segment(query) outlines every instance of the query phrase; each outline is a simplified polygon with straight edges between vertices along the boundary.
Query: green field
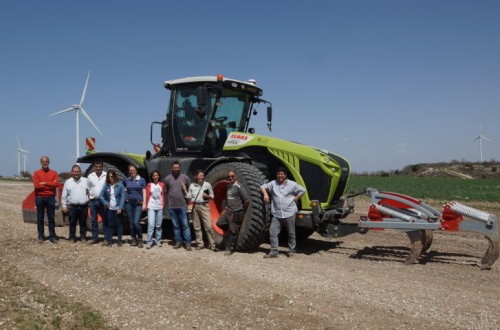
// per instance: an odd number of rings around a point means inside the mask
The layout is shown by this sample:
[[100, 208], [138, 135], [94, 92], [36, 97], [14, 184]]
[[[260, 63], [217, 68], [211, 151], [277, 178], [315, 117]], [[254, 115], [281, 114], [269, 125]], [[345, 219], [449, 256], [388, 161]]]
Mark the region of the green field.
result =
[[429, 199], [447, 201], [475, 201], [496, 202], [500, 202], [500, 180], [496, 179], [477, 179], [467, 180], [455, 178], [420, 178], [400, 176], [391, 176], [387, 177], [375, 176], [350, 176], [347, 192], [358, 192], [368, 187], [375, 188], [381, 191], [390, 191], [405, 194], [420, 199]]

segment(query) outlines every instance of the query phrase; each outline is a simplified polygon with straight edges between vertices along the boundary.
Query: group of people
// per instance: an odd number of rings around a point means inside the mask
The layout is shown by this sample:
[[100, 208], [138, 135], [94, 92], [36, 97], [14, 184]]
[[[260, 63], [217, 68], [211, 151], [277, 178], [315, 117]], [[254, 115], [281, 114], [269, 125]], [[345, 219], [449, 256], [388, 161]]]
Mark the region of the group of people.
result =
[[[131, 246], [144, 247], [142, 228], [140, 221], [142, 213], [146, 210], [148, 221], [146, 247], [150, 250], [154, 245], [161, 247], [163, 212], [166, 205], [173, 225], [174, 239], [173, 249], [180, 249], [183, 245], [188, 252], [192, 250], [192, 237], [187, 214], [192, 213], [193, 226], [195, 234], [196, 250], [204, 249], [203, 231], [204, 227], [210, 251], [218, 251], [212, 226], [209, 201], [215, 199], [213, 188], [205, 179], [204, 170], [198, 170], [192, 183], [189, 177], [181, 172], [181, 164], [175, 160], [171, 166], [171, 172], [162, 183], [159, 171], [151, 171], [149, 184], [139, 175], [137, 167], [132, 164], [128, 166], [128, 177], [121, 181], [115, 170], [104, 171], [104, 165], [102, 159], [96, 159], [93, 164], [94, 171], [86, 178], [81, 175], [80, 165], [74, 165], [71, 170], [71, 178], [65, 181], [61, 197], [62, 212], [69, 217], [69, 242], [73, 243], [77, 241], [76, 230], [79, 225], [79, 239], [90, 244], [99, 244], [99, 217], [101, 218], [104, 235], [103, 245], [112, 247], [114, 231], [117, 235], [117, 246], [123, 246], [123, 216], [126, 211], [130, 224]], [[277, 168], [276, 179], [264, 184], [260, 188], [265, 203], [271, 203], [272, 219], [269, 232], [270, 236], [271, 250], [264, 258], [278, 258], [279, 235], [283, 226], [288, 234], [288, 257], [295, 255], [296, 240], [295, 235], [295, 216], [298, 211], [297, 203], [305, 192], [304, 188], [288, 178], [286, 168]], [[45, 239], [44, 226], [44, 214], [47, 214], [50, 242], [56, 243], [55, 226], [56, 191], [59, 185], [59, 177], [56, 171], [49, 169], [50, 160], [46, 155], [40, 158], [41, 168], [33, 173], [33, 179], [36, 197], [38, 242], [43, 243]], [[231, 255], [234, 251], [241, 224], [250, 201], [247, 191], [237, 180], [237, 172], [229, 168], [227, 175], [226, 209], [216, 223], [227, 231], [224, 255]], [[92, 232], [92, 239], [86, 242], [87, 220], [89, 209]]]

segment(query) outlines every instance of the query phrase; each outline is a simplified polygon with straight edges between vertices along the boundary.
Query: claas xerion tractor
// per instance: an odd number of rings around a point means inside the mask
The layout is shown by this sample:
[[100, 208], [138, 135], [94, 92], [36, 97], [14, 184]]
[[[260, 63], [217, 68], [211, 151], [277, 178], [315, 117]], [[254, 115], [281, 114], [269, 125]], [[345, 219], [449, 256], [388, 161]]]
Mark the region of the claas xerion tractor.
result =
[[[351, 212], [352, 206], [343, 207], [343, 195], [349, 177], [350, 167], [345, 159], [327, 151], [304, 145], [266, 136], [254, 134], [254, 129], [249, 126], [251, 117], [257, 114], [257, 106], [264, 103], [267, 114], [267, 124], [271, 129], [272, 113], [271, 103], [261, 98], [262, 91], [253, 80], [243, 81], [225, 78], [220, 75], [187, 78], [165, 81], [165, 87], [171, 91], [169, 106], [165, 120], [151, 123], [151, 142], [158, 152], [146, 152], [146, 156], [123, 153], [98, 152], [81, 157], [77, 162], [90, 163], [97, 158], [104, 160], [106, 169], [115, 169], [122, 178], [126, 176], [128, 164], [136, 164], [141, 176], [147, 179], [153, 170], [159, 170], [162, 178], [169, 174], [173, 161], [180, 161], [182, 172], [193, 178], [196, 170], [203, 169], [206, 173], [206, 179], [214, 188], [215, 198], [209, 203], [216, 237], [221, 243], [224, 233], [215, 223], [224, 208], [228, 169], [234, 169], [238, 174], [238, 180], [247, 190], [251, 199], [249, 208], [243, 222], [236, 248], [241, 251], [258, 247], [265, 238], [270, 222], [270, 208], [262, 200], [260, 185], [275, 177], [276, 168], [283, 166], [288, 169], [289, 177], [306, 188], [307, 192], [301, 199], [297, 219], [297, 237], [302, 238], [309, 236], [316, 230], [325, 231], [328, 223], [334, 223]], [[322, 209], [320, 219], [313, 217], [311, 203], [314, 199]], [[153, 136], [161, 136], [161, 144], [153, 140]], [[87, 171], [87, 175], [93, 170], [91, 165]]]

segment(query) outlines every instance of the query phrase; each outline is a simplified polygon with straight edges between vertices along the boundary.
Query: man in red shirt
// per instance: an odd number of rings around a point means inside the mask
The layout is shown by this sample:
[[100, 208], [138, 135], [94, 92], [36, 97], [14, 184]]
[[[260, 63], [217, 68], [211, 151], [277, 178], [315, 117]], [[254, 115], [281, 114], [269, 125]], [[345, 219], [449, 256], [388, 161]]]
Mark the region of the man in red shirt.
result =
[[46, 210], [48, 221], [50, 243], [57, 243], [55, 232], [55, 205], [56, 191], [59, 185], [59, 177], [56, 171], [49, 169], [50, 159], [46, 156], [42, 156], [40, 160], [42, 168], [34, 172], [33, 177], [33, 181], [36, 198], [37, 218], [38, 240], [39, 243], [43, 243], [45, 238], [44, 231], [44, 214]]

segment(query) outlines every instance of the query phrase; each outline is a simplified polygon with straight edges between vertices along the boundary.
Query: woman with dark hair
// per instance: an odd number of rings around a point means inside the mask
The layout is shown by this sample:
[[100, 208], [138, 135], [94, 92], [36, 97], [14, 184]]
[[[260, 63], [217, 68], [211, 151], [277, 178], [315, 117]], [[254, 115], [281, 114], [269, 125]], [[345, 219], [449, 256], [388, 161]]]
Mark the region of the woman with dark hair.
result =
[[116, 227], [117, 231], [117, 236], [118, 240], [117, 244], [120, 248], [122, 246], [123, 226], [123, 210], [125, 202], [125, 189], [114, 170], [109, 170], [106, 175], [106, 182], [99, 196], [99, 199], [106, 209], [106, 214], [109, 224], [107, 228], [106, 228], [104, 244], [110, 247], [112, 246], [112, 242], [113, 232]]
[[139, 176], [136, 165], [128, 165], [129, 177], [124, 180], [124, 184], [126, 191], [126, 210], [130, 223], [131, 246], [137, 246], [141, 249], [143, 247], [142, 230], [140, 223], [142, 212], [146, 210], [146, 206], [144, 202], [145, 196], [146, 181]]
[[146, 203], [148, 218], [147, 245], [147, 249], [151, 248], [153, 244], [153, 234], [156, 229], [156, 235], [155, 244], [159, 247], [161, 247], [163, 212], [165, 204], [165, 185], [160, 179], [160, 175], [159, 171], [155, 170], [150, 175], [151, 182], [148, 183], [146, 187]]

